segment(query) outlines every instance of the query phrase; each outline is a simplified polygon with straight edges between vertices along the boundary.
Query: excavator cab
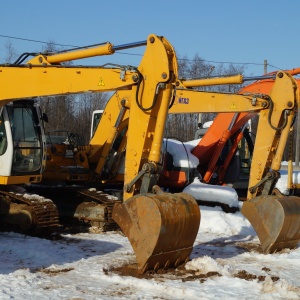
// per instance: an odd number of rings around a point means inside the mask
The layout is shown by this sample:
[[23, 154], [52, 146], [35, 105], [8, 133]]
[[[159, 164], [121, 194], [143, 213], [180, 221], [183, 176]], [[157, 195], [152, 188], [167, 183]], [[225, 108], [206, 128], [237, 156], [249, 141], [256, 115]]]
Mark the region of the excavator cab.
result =
[[18, 184], [24, 176], [28, 175], [28, 182], [39, 182], [41, 178], [39, 178], [44, 166], [44, 130], [41, 124], [42, 116], [40, 112], [39, 106], [36, 105], [33, 100], [27, 100], [25, 101], [19, 100], [3, 106], [0, 117], [0, 158], [1, 170], [0, 176], [1, 184], [8, 184], [7, 180], [12, 184]]
[[44, 132], [42, 121], [46, 121], [45, 117], [40, 112], [39, 106], [32, 100], [17, 100], [2, 106], [0, 116], [0, 184], [1, 188], [0, 193], [0, 228], [6, 230], [14, 230], [34, 234], [51, 231], [58, 228], [58, 214], [55, 205], [50, 201], [35, 197], [23, 196], [19, 193], [14, 193], [19, 185], [41, 182], [42, 172], [45, 167], [45, 155], [44, 151], [45, 147]]

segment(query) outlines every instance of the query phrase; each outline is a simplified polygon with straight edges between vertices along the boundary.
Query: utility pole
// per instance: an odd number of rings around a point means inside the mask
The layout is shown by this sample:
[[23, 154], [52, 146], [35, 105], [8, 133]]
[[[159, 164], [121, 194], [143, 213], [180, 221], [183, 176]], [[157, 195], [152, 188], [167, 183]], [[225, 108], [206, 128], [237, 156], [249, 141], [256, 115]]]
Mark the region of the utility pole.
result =
[[267, 60], [264, 60], [264, 74], [267, 74]]

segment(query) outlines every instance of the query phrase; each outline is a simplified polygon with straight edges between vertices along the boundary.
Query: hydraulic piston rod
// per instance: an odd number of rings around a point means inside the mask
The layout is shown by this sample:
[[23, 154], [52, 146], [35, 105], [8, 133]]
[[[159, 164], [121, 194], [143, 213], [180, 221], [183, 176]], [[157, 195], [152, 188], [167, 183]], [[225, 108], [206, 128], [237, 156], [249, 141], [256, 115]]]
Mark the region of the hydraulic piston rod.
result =
[[76, 51], [73, 51], [51, 55], [47, 56], [47, 61], [52, 64], [57, 63], [74, 60], [92, 57], [98, 56], [109, 55], [114, 54], [116, 50], [117, 51], [136, 47], [144, 46], [147, 44], [146, 41], [140, 41], [142, 42], [138, 42], [126, 44], [115, 46], [109, 42], [95, 47], [84, 49], [80, 49]]

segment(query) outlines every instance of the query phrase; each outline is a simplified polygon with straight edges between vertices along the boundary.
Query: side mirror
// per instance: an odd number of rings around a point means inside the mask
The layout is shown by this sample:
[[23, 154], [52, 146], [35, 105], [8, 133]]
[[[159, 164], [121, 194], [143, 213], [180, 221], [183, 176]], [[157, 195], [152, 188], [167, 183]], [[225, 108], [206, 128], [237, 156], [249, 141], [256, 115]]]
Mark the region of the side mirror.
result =
[[42, 116], [42, 120], [47, 123], [48, 123], [48, 115], [45, 113], [43, 113]]

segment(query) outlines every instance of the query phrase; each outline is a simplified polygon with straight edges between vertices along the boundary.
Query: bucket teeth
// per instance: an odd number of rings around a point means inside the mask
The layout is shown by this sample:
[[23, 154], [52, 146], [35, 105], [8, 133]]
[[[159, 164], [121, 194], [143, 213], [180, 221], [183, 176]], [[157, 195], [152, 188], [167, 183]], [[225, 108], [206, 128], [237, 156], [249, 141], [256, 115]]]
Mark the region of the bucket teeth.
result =
[[121, 228], [129, 240], [135, 253], [139, 272], [143, 273], [149, 270], [157, 270], [162, 268], [166, 269], [173, 266], [176, 267], [188, 260], [193, 248], [193, 244], [197, 235], [200, 223], [200, 212], [199, 207], [195, 200], [189, 195], [184, 193], [174, 194], [163, 193], [158, 195], [150, 194], [137, 195], [129, 199], [122, 204], [115, 204], [113, 211], [113, 218]]

